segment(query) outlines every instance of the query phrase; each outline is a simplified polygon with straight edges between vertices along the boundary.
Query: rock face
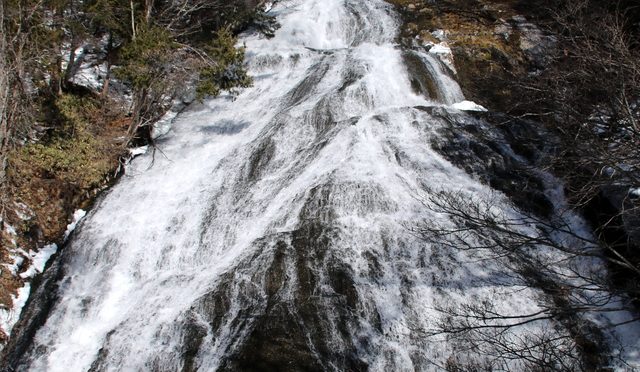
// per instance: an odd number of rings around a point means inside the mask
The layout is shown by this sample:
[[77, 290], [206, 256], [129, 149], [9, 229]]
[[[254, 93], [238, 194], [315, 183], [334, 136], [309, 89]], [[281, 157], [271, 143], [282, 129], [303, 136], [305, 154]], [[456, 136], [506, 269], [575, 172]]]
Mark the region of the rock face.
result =
[[[431, 110], [436, 117], [441, 117], [444, 123], [440, 133], [446, 141], [433, 142], [432, 147], [450, 161], [485, 183], [509, 196], [516, 205], [523, 210], [540, 216], [549, 217], [554, 207], [545, 194], [544, 180], [534, 170], [539, 164], [541, 155], [546, 152], [545, 145], [548, 141], [548, 134], [539, 132], [535, 123], [512, 119], [505, 115], [490, 113], [476, 113], [475, 117], [451, 115], [445, 111]], [[496, 123], [500, 123], [497, 133], [493, 127]]]
[[[584, 209], [586, 215], [597, 230], [602, 240], [614, 250], [630, 260], [636, 266], [640, 265], [640, 200], [630, 193], [630, 185], [608, 185], [600, 188], [600, 192], [586, 204]], [[634, 272], [612, 266], [614, 280], [620, 285], [634, 293], [638, 293], [638, 285], [628, 278], [635, 276]], [[614, 252], [606, 252], [611, 256]]]
[[[425, 44], [433, 44], [443, 40], [451, 44], [456, 66], [456, 76], [466, 97], [480, 103], [491, 111], [528, 116], [526, 90], [516, 89], [518, 84], [526, 85], [528, 77], [533, 79], [549, 67], [557, 53], [558, 43], [556, 36], [545, 32], [530, 20], [541, 16], [529, 3], [476, 0], [472, 1], [425, 2], [417, 6], [429, 10], [424, 12], [407, 11], [403, 14], [410, 27], [403, 28], [403, 41], [411, 45], [415, 39]], [[523, 209], [545, 215], [550, 209], [549, 201], [539, 192], [543, 189], [541, 178], [529, 171], [533, 164], [552, 167], [551, 163], [545, 164], [544, 154], [551, 155], [556, 151], [553, 138], [547, 133], [539, 133], [540, 124], [503, 115], [490, 114], [487, 118], [503, 133], [501, 138], [491, 138], [485, 134], [486, 129], [469, 122], [453, 125], [446, 131], [449, 143], [433, 145], [443, 156], [494, 187], [506, 193]], [[628, 193], [639, 186], [630, 181], [609, 185], [605, 182], [594, 192], [595, 196], [585, 205], [584, 212], [593, 227], [603, 239], [604, 244], [611, 244], [636, 265], [640, 264], [638, 200]], [[559, 170], [560, 176], [567, 175], [568, 189], [579, 189], [584, 185], [574, 185], [574, 178], [589, 178], [596, 170], [573, 173]], [[423, 91], [433, 89], [416, 79], [416, 88]], [[471, 154], [477, 156], [484, 161], [479, 164], [473, 163]], [[406, 1], [393, 1], [408, 10]], [[546, 141], [549, 146], [539, 146]], [[635, 288], [629, 293], [639, 293]]]
[[537, 26], [527, 21], [525, 17], [519, 15], [511, 18], [515, 24], [515, 28], [519, 31], [520, 45], [520, 49], [524, 52], [525, 56], [530, 63], [532, 68], [537, 69], [543, 69], [548, 66], [553, 55], [553, 51], [556, 44], [556, 37], [543, 33]]

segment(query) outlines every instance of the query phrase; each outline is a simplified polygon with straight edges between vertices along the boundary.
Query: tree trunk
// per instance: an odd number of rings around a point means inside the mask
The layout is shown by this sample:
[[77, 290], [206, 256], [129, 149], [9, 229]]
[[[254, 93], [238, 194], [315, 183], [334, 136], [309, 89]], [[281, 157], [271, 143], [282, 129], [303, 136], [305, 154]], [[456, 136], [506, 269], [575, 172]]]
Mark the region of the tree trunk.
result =
[[148, 25], [150, 23], [151, 17], [153, 10], [154, 4], [154, 0], [145, 0], [145, 23]]
[[8, 116], [9, 80], [9, 72], [7, 64], [7, 47], [6, 32], [4, 22], [4, 1], [0, 1], [0, 185], [4, 183], [6, 166], [6, 159], [8, 135], [9, 129]]
[[109, 89], [111, 74], [113, 47], [113, 35], [110, 31], [108, 42], [106, 49], [106, 73], [101, 94], [102, 98], [106, 98], [109, 93]]
[[75, 37], [73, 37], [71, 42], [69, 54], [68, 63], [61, 81], [60, 88], [67, 88], [67, 83], [70, 82], [75, 74], [74, 71], [74, 66], [76, 62], [76, 51], [78, 44]]
[[136, 34], [135, 15], [135, 10], [134, 1], [132, 0], [130, 0], [130, 8], [132, 36], [132, 41], [135, 41], [136, 39]]
[[128, 130], [128, 141], [130, 142], [135, 139], [138, 129], [144, 120], [148, 97], [148, 92], [147, 88], [143, 88], [135, 93], [134, 94], [134, 102], [132, 116], [132, 121]]

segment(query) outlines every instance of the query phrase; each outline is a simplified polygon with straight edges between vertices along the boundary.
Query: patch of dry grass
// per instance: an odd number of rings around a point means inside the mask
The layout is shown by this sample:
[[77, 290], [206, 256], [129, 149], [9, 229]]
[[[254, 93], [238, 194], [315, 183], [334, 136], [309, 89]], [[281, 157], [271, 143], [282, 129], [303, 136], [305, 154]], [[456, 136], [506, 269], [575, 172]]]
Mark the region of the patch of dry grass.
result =
[[[88, 207], [98, 193], [113, 181], [124, 147], [123, 142], [130, 120], [109, 103], [93, 97], [81, 97], [70, 95], [63, 95], [53, 104], [54, 118], [50, 125], [54, 128], [40, 142], [27, 144], [10, 152], [7, 169], [7, 180], [2, 195], [3, 222], [12, 226], [16, 231], [16, 235], [10, 234], [4, 227], [0, 232], [0, 264], [13, 264], [12, 256], [17, 254], [14, 248], [19, 247], [25, 251], [36, 250], [46, 244], [60, 241], [75, 209]], [[17, 294], [17, 289], [24, 285], [22, 280], [3, 268], [0, 272], [0, 307], [11, 308], [12, 296]], [[16, 205], [23, 205], [29, 216], [25, 219], [16, 212]], [[0, 345], [7, 337], [0, 331]], [[26, 261], [20, 272], [29, 267]]]
[[522, 74], [526, 69], [526, 61], [523, 52], [520, 48], [520, 33], [512, 24], [512, 17], [518, 14], [513, 7], [519, 2], [515, 0], [444, 0], [432, 4], [422, 0], [386, 0], [396, 6], [403, 18], [404, 22], [401, 32], [401, 39], [406, 40], [420, 39], [423, 43], [439, 43], [432, 33], [437, 30], [444, 30], [447, 42], [452, 48], [458, 74], [457, 79], [467, 97], [488, 107], [498, 106], [510, 92], [499, 87], [482, 87], [492, 80], [502, 80], [513, 74]]

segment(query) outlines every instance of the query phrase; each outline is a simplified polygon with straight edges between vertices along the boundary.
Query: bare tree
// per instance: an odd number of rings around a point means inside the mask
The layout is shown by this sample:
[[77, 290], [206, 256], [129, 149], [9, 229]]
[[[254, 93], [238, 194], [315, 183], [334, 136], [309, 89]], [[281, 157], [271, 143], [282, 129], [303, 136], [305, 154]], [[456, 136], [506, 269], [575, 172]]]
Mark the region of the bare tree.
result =
[[26, 135], [33, 121], [33, 108], [32, 101], [36, 76], [28, 76], [33, 66], [38, 65], [46, 58], [41, 55], [43, 51], [37, 42], [30, 46], [30, 42], [42, 35], [39, 31], [41, 25], [42, 7], [41, 1], [23, 1], [7, 2], [3, 1], [0, 7], [0, 148], [0, 183], [4, 183], [4, 178], [8, 151], [15, 143], [17, 135]]
[[7, 140], [9, 135], [8, 110], [9, 89], [10, 85], [9, 78], [9, 74], [6, 57], [7, 53], [7, 38], [4, 20], [5, 14], [4, 2], [0, 2], [0, 184], [4, 182], [5, 177], [6, 161], [6, 154]]
[[[452, 249], [464, 250], [485, 260], [498, 260], [511, 275], [512, 282], [524, 288], [540, 290], [544, 298], [538, 310], [528, 313], [505, 314], [498, 311], [492, 302], [485, 302], [461, 306], [439, 307], [443, 317], [439, 328], [432, 334], [445, 334], [462, 345], [481, 350], [495, 368], [511, 360], [518, 360], [526, 365], [527, 369], [576, 371], [593, 370], [608, 363], [609, 356], [604, 334], [592, 321], [600, 315], [624, 312], [637, 314], [633, 302], [640, 298], [640, 288], [633, 286], [618, 288], [612, 286], [605, 263], [621, 267], [635, 273], [634, 281], [640, 279], [640, 269], [613, 246], [604, 245], [594, 237], [576, 228], [570, 211], [557, 211], [555, 217], [547, 219], [528, 214], [511, 207], [498, 210], [496, 206], [504, 207], [504, 201], [472, 199], [460, 192], [434, 192], [424, 204], [427, 208], [450, 217], [454, 224], [450, 226], [435, 224], [431, 221], [423, 224], [417, 231], [427, 242]], [[526, 338], [516, 332], [531, 323], [548, 322], [559, 324], [567, 332], [525, 332]], [[640, 320], [637, 315], [616, 324], [607, 325], [612, 328]], [[452, 366], [465, 363], [452, 361]]]
[[636, 3], [622, 0], [607, 2], [592, 0], [562, 1], [545, 1], [548, 17], [540, 21], [549, 34], [553, 34], [557, 40], [557, 49], [551, 57], [552, 62], [543, 70], [523, 78], [514, 78], [511, 87], [519, 102], [514, 102], [514, 114], [536, 116], [550, 128], [554, 129], [562, 141], [552, 165], [562, 175], [571, 191], [570, 196], [575, 205], [585, 206], [602, 191], [602, 187], [616, 183], [640, 187], [640, 50], [638, 46], [639, 29], [635, 25], [640, 21]]

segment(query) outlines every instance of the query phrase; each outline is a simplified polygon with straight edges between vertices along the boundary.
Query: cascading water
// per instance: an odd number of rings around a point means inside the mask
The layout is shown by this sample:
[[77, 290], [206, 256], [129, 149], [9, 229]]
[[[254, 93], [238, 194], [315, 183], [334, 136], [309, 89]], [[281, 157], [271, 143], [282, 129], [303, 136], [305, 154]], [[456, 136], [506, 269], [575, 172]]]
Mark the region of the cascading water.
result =
[[[422, 220], [453, 224], [448, 217], [425, 208], [425, 195], [432, 189], [459, 191], [479, 199], [492, 192], [431, 150], [440, 122], [428, 112], [430, 106], [461, 116], [459, 111], [445, 107], [463, 99], [459, 88], [436, 59], [424, 53], [415, 54], [435, 80], [438, 96], [432, 99], [415, 93], [404, 63], [403, 51], [394, 43], [398, 25], [390, 7], [381, 0], [308, 0], [289, 2], [275, 10], [282, 27], [272, 40], [247, 35], [248, 61], [256, 85], [235, 99], [225, 97], [208, 101], [180, 115], [171, 132], [158, 143], [163, 152], [137, 158], [127, 169], [127, 175], [96, 206], [56, 262], [62, 273], [54, 305], [28, 347], [13, 362], [18, 370], [76, 371], [277, 370], [362, 370], [387, 371], [432, 370], [444, 367], [451, 355], [472, 352], [460, 350], [444, 336], [426, 337], [441, 318], [436, 308], [490, 301], [504, 314], [537, 310], [541, 294], [511, 281], [501, 262], [472, 259], [466, 252], [427, 243], [411, 231]], [[542, 320], [527, 327], [526, 332], [553, 328]]]

